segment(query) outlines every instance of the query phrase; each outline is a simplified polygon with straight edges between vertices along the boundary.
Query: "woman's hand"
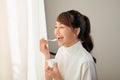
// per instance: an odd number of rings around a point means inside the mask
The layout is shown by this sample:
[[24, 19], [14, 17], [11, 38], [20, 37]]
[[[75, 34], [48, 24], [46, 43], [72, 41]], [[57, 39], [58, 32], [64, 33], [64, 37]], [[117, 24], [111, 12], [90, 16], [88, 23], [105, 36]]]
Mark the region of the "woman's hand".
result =
[[45, 71], [46, 72], [46, 76], [47, 75], [53, 79], [56, 80], [64, 80], [62, 76], [59, 71], [58, 66], [58, 65], [59, 64], [55, 63], [53, 68], [51, 68], [48, 66]]
[[46, 60], [49, 59], [50, 59], [50, 55], [49, 50], [47, 44], [48, 46], [48, 44], [47, 40], [43, 39], [40, 39], [40, 50], [44, 55]]

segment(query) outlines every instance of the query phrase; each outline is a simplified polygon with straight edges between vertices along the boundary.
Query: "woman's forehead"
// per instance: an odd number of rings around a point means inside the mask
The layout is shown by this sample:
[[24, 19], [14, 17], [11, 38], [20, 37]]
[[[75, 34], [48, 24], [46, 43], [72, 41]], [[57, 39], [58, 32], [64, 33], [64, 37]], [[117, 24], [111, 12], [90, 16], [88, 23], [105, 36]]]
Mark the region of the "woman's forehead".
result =
[[56, 22], [56, 26], [65, 26], [65, 25], [57, 21]]

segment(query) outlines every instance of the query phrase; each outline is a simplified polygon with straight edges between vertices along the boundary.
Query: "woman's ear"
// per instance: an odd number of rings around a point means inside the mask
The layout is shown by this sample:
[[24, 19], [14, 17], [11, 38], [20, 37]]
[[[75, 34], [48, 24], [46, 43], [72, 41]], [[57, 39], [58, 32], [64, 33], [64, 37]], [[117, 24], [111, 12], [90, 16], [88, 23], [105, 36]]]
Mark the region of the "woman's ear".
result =
[[80, 32], [80, 28], [77, 28], [77, 34], [78, 36]]
[[80, 32], [80, 28], [76, 28], [75, 31], [75, 35], [78, 36]]

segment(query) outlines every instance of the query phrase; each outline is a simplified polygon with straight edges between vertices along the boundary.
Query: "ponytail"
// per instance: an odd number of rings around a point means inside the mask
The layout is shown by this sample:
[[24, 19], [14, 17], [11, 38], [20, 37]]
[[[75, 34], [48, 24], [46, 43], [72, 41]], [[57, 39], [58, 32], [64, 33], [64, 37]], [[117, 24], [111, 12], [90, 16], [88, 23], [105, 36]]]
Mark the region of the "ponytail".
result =
[[[90, 26], [90, 22], [87, 16], [84, 16], [85, 23], [84, 26], [85, 29], [83, 30], [85, 30], [83, 34], [81, 36], [82, 44], [85, 49], [89, 52], [91, 52], [94, 46], [92, 39], [90, 35], [90, 29], [91, 31]], [[94, 56], [93, 58], [96, 64], [96, 58]]]
[[90, 22], [88, 18], [89, 17], [84, 16], [84, 18], [85, 22], [83, 23], [85, 23], [83, 27], [86, 28], [83, 30], [85, 30], [83, 34], [81, 34], [81, 40], [84, 42], [82, 44], [85, 49], [89, 52], [91, 52], [93, 48], [94, 44], [93, 46], [93, 42], [90, 35]]

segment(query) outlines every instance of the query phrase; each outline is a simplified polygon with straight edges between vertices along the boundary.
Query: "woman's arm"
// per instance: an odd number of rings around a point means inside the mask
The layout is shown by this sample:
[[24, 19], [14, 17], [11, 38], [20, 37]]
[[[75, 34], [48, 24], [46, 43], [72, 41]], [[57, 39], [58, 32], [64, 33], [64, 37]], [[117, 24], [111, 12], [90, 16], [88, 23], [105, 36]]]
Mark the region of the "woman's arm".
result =
[[63, 80], [63, 78], [60, 73], [58, 67], [57, 63], [55, 63], [53, 68], [50, 68], [48, 65], [48, 60], [50, 59], [50, 55], [49, 50], [47, 44], [48, 44], [46, 40], [42, 39], [40, 41], [40, 51], [44, 54], [45, 58], [45, 80], [53, 80], [51, 79], [58, 80]]
[[48, 44], [46, 40], [42, 39], [40, 41], [40, 51], [44, 54], [45, 58], [45, 80], [52, 80], [52, 79], [46, 71], [48, 69], [48, 65], [47, 61], [50, 59], [50, 55], [49, 50], [47, 44]]

